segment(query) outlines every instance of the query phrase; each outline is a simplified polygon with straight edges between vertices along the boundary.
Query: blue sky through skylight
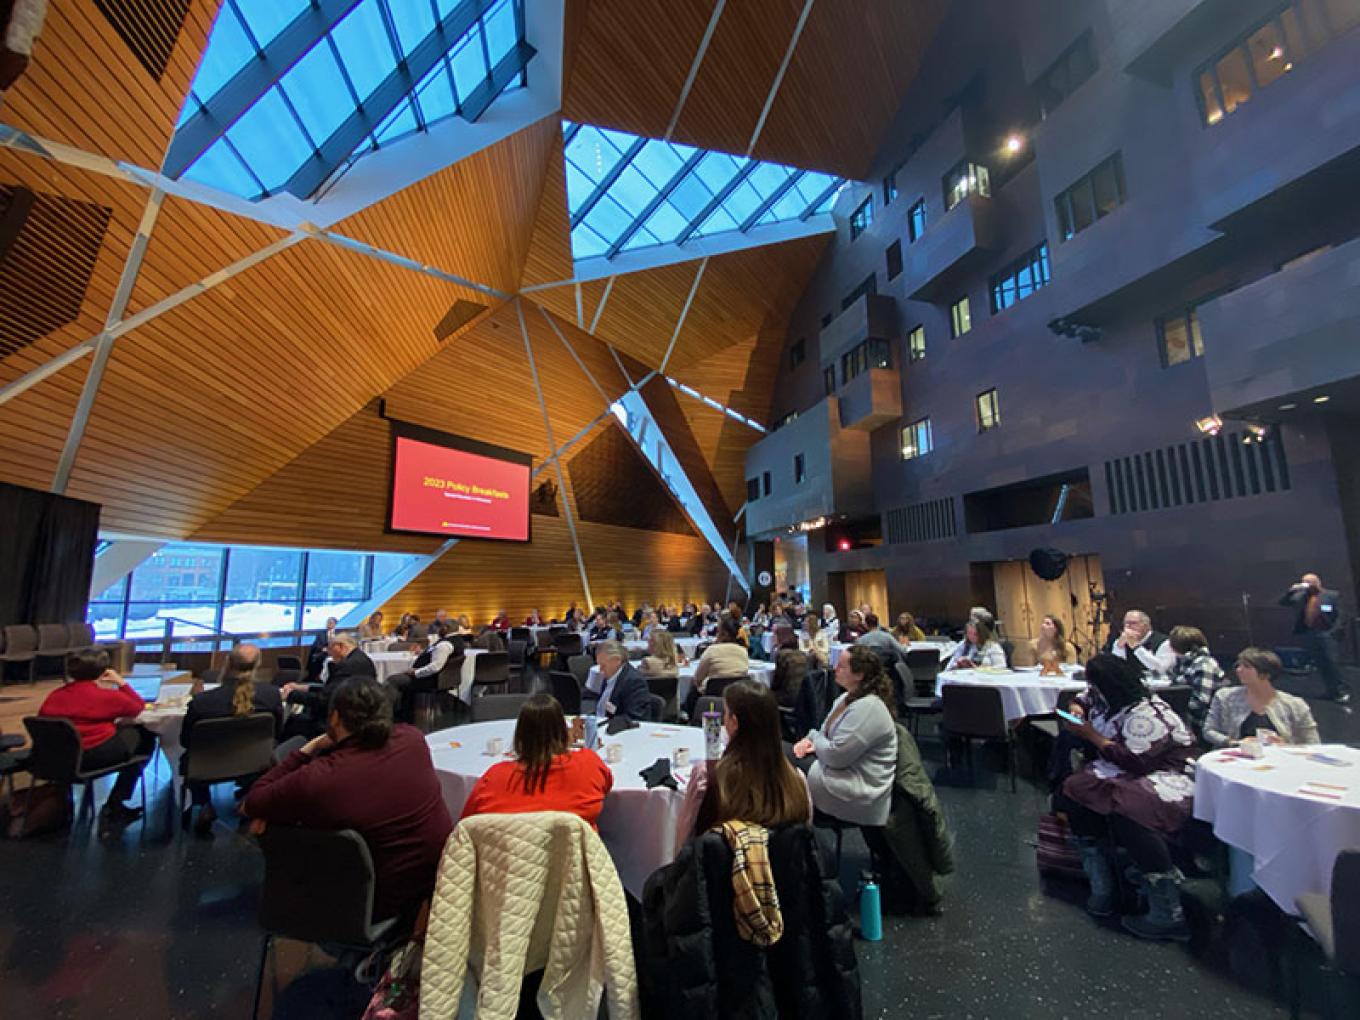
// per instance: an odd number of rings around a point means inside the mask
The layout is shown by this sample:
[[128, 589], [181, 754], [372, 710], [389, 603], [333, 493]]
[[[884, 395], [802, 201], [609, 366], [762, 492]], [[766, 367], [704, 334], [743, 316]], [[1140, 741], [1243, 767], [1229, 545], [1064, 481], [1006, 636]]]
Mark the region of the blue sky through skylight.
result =
[[802, 219], [830, 209], [842, 178], [591, 126], [564, 122], [566, 175], [573, 258], [612, 257], [622, 252], [650, 246], [682, 243], [691, 238], [729, 232], [744, 232], [756, 225]]
[[[523, 0], [481, 0], [479, 17], [449, 45], [443, 45], [438, 25], [460, 7], [458, 0], [359, 0], [327, 33], [314, 28], [301, 57], [284, 69], [276, 59], [294, 24], [324, 27], [326, 9], [343, 9], [343, 2], [315, 5], [309, 0], [224, 0], [179, 120], [179, 132], [198, 127], [211, 144], [188, 152], [189, 163], [181, 176], [253, 200], [287, 189], [303, 197], [366, 153], [456, 114], [475, 119], [501, 90], [523, 84], [525, 62]], [[264, 93], [243, 111], [232, 108], [230, 83], [259, 74], [254, 91]], [[421, 76], [398, 93], [378, 87], [399, 71]], [[366, 115], [357, 122], [350, 120], [358, 109]], [[177, 174], [167, 159], [167, 173]]]

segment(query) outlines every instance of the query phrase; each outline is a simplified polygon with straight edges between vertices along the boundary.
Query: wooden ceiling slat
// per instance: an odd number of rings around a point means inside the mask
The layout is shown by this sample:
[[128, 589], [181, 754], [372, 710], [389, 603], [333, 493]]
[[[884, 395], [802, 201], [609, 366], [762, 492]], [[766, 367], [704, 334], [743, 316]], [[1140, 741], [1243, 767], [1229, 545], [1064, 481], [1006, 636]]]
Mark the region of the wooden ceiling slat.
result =
[[522, 288], [571, 278], [575, 274], [570, 243], [570, 222], [567, 207], [562, 137], [559, 126], [548, 156], [533, 230], [520, 283]]

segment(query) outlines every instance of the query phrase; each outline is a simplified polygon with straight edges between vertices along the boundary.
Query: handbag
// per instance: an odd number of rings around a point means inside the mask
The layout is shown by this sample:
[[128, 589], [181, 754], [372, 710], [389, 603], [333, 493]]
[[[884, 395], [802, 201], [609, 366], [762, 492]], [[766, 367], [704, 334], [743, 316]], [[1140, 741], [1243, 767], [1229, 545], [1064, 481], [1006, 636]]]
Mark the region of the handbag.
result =
[[1040, 876], [1076, 879], [1084, 879], [1081, 857], [1072, 840], [1070, 828], [1065, 816], [1049, 813], [1040, 816], [1037, 829], [1036, 862]]
[[22, 831], [24, 838], [59, 831], [69, 824], [68, 786], [62, 783], [45, 783], [14, 792], [5, 808], [0, 828], [9, 838], [18, 839]]
[[421, 967], [423, 956], [424, 940], [423, 936], [410, 940], [393, 954], [365, 1010], [362, 1020], [418, 1020]]

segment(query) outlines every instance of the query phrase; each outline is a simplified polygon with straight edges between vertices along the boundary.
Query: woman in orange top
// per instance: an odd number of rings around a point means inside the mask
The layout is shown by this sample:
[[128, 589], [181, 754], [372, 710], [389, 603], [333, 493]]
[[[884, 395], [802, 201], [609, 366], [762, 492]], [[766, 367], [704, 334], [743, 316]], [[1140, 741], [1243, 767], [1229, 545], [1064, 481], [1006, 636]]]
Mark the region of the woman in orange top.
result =
[[573, 813], [595, 826], [613, 781], [612, 771], [592, 749], [569, 751], [567, 726], [561, 706], [551, 694], [539, 693], [528, 699], [519, 711], [512, 745], [517, 760], [495, 764], [477, 782], [464, 807], [461, 818], [484, 813], [519, 813], [541, 811], [563, 811]]

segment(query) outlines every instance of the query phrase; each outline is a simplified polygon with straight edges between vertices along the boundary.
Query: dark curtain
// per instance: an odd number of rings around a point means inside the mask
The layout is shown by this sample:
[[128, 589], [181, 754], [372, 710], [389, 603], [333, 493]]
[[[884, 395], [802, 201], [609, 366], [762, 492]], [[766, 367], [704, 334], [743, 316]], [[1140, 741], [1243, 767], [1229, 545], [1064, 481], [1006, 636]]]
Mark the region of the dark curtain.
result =
[[0, 625], [84, 622], [91, 581], [100, 515], [100, 505], [0, 482]]

